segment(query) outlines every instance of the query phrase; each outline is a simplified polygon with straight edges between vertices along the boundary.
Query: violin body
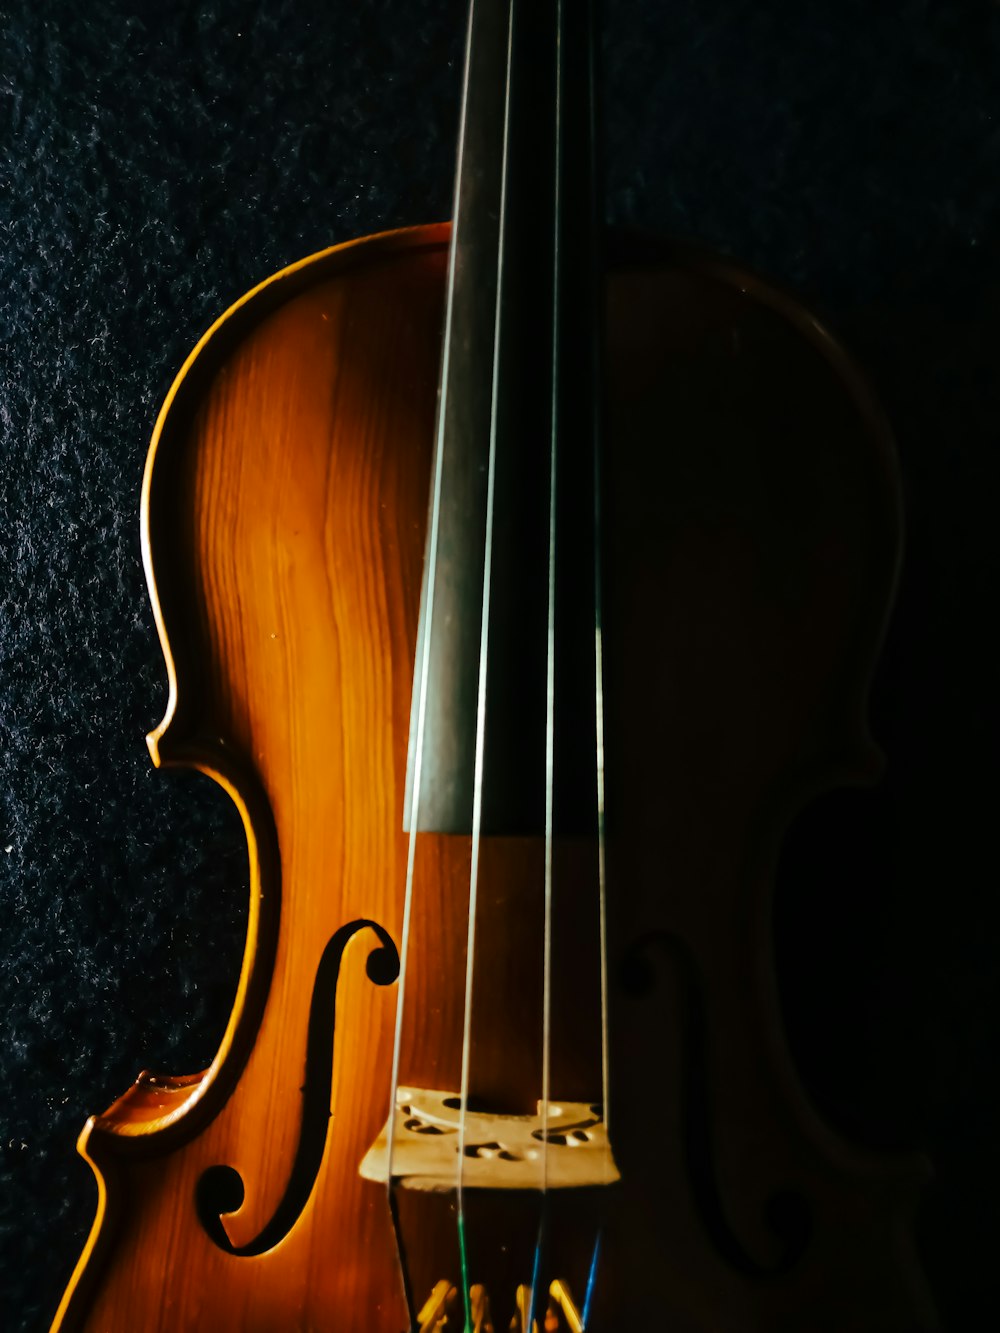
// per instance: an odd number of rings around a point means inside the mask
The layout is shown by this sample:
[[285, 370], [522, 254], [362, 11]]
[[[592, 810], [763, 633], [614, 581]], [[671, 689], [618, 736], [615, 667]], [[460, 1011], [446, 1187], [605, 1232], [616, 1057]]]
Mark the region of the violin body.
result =
[[[913, 1333], [938, 1327], [912, 1257], [908, 1226], [925, 1172], [918, 1161], [878, 1159], [839, 1142], [806, 1101], [787, 1052], [774, 981], [769, 923], [773, 874], [784, 829], [805, 803], [832, 785], [873, 781], [882, 762], [865, 726], [866, 696], [899, 564], [899, 497], [891, 440], [863, 382], [830, 337], [791, 300], [729, 262], [690, 248], [618, 240], [606, 274], [605, 619], [611, 1134], [621, 1181], [609, 1188], [593, 1329]], [[143, 490], [143, 552], [170, 683], [169, 709], [148, 743], [156, 766], [198, 768], [225, 787], [246, 824], [251, 887], [245, 958], [231, 1017], [213, 1066], [191, 1077], [144, 1075], [111, 1109], [89, 1121], [79, 1144], [101, 1186], [98, 1217], [53, 1329], [114, 1333], [212, 1329], [213, 1333], [399, 1333], [411, 1325], [385, 1187], [358, 1169], [387, 1119], [408, 855], [402, 813], [440, 358], [448, 227], [387, 234], [325, 252], [277, 275], [240, 301], [201, 341], [175, 383], [157, 424]], [[524, 1113], [537, 1095], [537, 838], [490, 839], [477, 948], [477, 1085]], [[459, 1087], [470, 838], [420, 832], [401, 1065], [404, 1084], [429, 1090]], [[571, 909], [578, 885], [594, 874], [586, 837], [557, 849], [553, 1095], [592, 1102], [600, 999], [588, 976], [594, 908]], [[436, 1283], [459, 1284], [452, 1198], [411, 1192], [400, 1205], [412, 1303], [427, 1330], [447, 1326], [428, 1304]], [[493, 1327], [507, 1329], [530, 1271], [531, 1237], [469, 1271], [490, 1293]], [[587, 1261], [568, 1248], [561, 1277], [580, 1303]], [[562, 1192], [565, 1225], [594, 1206], [594, 1189]], [[485, 1189], [475, 1199], [481, 1229], [507, 1205]]]

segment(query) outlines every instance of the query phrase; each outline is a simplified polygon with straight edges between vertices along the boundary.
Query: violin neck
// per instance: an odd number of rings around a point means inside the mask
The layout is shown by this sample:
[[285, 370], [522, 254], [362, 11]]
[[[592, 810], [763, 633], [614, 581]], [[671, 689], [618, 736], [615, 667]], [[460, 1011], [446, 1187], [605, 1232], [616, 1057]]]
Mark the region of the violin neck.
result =
[[588, 831], [595, 823], [595, 471], [600, 385], [598, 298], [600, 228], [595, 161], [594, 4], [589, 0], [472, 0], [469, 25], [437, 434], [413, 696], [404, 823], [426, 831], [540, 834], [545, 826], [547, 754], [558, 753], [554, 824], [563, 831]]

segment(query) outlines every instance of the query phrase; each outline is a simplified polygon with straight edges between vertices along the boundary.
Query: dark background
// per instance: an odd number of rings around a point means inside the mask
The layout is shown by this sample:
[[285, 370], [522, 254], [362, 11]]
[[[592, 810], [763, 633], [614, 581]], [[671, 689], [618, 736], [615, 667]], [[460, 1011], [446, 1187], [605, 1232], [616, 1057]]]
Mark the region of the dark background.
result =
[[[105, 1107], [143, 1067], [192, 1072], [209, 1061], [229, 1010], [238, 969], [245, 896], [245, 852], [236, 814], [206, 779], [153, 773], [142, 740], [165, 706], [165, 677], [141, 575], [137, 515], [141, 469], [156, 410], [188, 349], [219, 312], [268, 272], [336, 240], [449, 215], [464, 0], [222, 0], [202, 4], [0, 0], [0, 1153], [0, 1326], [11, 1331], [46, 1328], [93, 1216], [96, 1187], [72, 1145], [87, 1114]], [[776, 917], [781, 986], [793, 1048], [807, 1086], [830, 1120], [861, 1142], [926, 1150], [936, 1169], [916, 1222], [920, 1256], [951, 1330], [991, 1327], [1000, 1295], [996, 1193], [1000, 1187], [998, 1092], [997, 660], [991, 644], [995, 601], [1000, 273], [1000, 10], [986, 0], [608, 0], [606, 30], [608, 218], [707, 240], [799, 289], [863, 362], [884, 400], [899, 439], [909, 520], [906, 568], [873, 698], [873, 729], [890, 762], [878, 792], [829, 797], [799, 822], [781, 870]]]

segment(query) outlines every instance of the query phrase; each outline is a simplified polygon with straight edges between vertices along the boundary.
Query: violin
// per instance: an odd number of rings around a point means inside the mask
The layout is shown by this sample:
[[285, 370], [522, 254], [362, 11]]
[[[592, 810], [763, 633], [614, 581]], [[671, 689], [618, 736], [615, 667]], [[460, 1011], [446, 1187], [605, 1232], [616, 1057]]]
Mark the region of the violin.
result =
[[877, 779], [882, 760], [866, 728], [866, 699], [898, 571], [901, 497], [890, 430], [863, 377], [836, 341], [795, 299], [733, 262], [695, 246], [605, 231], [599, 193], [595, 17], [593, 0], [471, 0], [453, 219], [341, 244], [285, 268], [240, 299], [204, 336], [181, 369], [157, 420], [142, 487], [142, 551], [170, 688], [166, 717], [147, 739], [153, 764], [205, 772], [232, 797], [246, 828], [251, 884], [246, 950], [232, 1014], [211, 1067], [193, 1075], [143, 1074], [79, 1139], [100, 1188], [94, 1225], [52, 1330], [361, 1333], [621, 1331], [914, 1333], [939, 1327], [914, 1257], [909, 1225], [926, 1174], [919, 1160], [863, 1153], [838, 1139], [807, 1101], [789, 1057], [774, 983], [769, 916], [775, 864], [788, 823], [822, 791]]

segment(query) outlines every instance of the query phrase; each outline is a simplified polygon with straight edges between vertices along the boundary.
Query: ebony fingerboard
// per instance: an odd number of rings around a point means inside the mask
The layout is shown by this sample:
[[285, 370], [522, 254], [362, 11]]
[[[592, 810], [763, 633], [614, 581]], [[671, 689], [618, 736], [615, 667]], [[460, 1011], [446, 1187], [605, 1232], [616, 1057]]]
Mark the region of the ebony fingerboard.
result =
[[[467, 833], [472, 825], [480, 696], [485, 675], [482, 833], [541, 833], [545, 806], [545, 759], [553, 446], [556, 450], [555, 597], [556, 640], [557, 822], [564, 830], [590, 827], [594, 820], [594, 446], [599, 415], [598, 240], [594, 138], [592, 5], [562, 0], [472, 0], [435, 464], [410, 737], [406, 825], [410, 819], [418, 731], [422, 731], [418, 828]], [[484, 672], [484, 605], [488, 616]], [[417, 727], [423, 691], [423, 727]]]

